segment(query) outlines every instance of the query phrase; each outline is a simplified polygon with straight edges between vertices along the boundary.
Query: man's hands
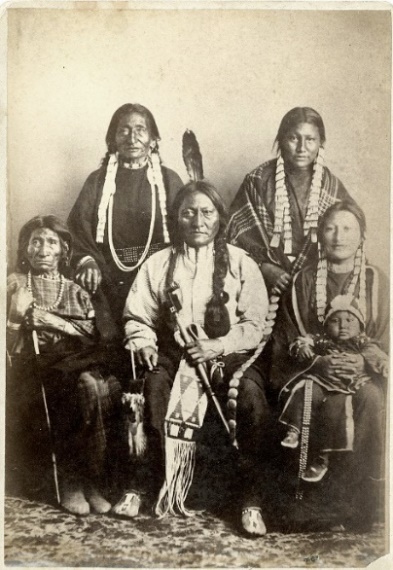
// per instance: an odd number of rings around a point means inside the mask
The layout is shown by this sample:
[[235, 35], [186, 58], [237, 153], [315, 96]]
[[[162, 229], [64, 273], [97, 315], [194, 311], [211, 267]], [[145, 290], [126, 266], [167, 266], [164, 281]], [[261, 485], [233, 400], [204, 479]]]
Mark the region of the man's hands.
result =
[[157, 350], [153, 347], [148, 346], [140, 349], [136, 353], [137, 361], [139, 365], [147, 367], [149, 371], [153, 371], [153, 369], [157, 366], [158, 360], [158, 355]]
[[214, 359], [223, 354], [224, 348], [220, 340], [218, 339], [199, 339], [192, 342], [186, 344], [185, 347], [187, 353], [193, 363], [198, 364]]
[[[223, 346], [220, 340], [216, 339], [199, 339], [185, 345], [185, 349], [192, 363], [199, 364], [218, 357], [223, 354], [224, 350]], [[136, 358], [139, 365], [147, 367], [148, 371], [153, 371], [157, 367], [158, 361], [158, 353], [155, 347], [147, 346], [136, 351]]]
[[94, 294], [97, 290], [102, 280], [102, 275], [100, 270], [97, 264], [93, 259], [89, 259], [78, 269], [75, 276], [75, 280], [77, 283], [91, 294]]

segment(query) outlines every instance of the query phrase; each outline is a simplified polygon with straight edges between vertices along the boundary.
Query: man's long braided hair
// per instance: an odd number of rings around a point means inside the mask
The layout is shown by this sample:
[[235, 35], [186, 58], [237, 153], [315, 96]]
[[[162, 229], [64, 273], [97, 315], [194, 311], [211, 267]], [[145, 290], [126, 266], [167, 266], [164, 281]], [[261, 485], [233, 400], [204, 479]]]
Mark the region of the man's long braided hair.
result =
[[215, 338], [226, 335], [230, 328], [229, 314], [226, 305], [229, 299], [228, 293], [224, 291], [225, 278], [229, 269], [229, 255], [225, 235], [228, 216], [225, 205], [221, 197], [213, 185], [205, 179], [190, 182], [181, 188], [176, 197], [173, 204], [170, 219], [170, 225], [173, 247], [166, 279], [166, 291], [173, 285], [174, 275], [178, 255], [184, 251], [185, 244], [179, 224], [179, 212], [185, 198], [191, 194], [200, 192], [209, 198], [219, 214], [219, 228], [214, 240], [214, 262], [212, 296], [206, 307], [204, 329], [209, 338]]

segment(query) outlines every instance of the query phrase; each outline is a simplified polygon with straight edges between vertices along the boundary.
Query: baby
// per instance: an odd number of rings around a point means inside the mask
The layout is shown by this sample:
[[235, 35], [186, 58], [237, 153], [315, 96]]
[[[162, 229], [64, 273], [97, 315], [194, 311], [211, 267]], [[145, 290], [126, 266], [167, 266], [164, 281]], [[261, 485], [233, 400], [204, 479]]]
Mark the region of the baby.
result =
[[[298, 337], [289, 349], [291, 355], [301, 363], [305, 363], [307, 367], [304, 373], [298, 374], [285, 385], [281, 395], [288, 395], [279, 421], [288, 426], [288, 431], [281, 443], [284, 447], [295, 448], [299, 445], [299, 436], [302, 428], [305, 398], [306, 379], [312, 381], [311, 413], [310, 436], [318, 431], [319, 447], [318, 456], [304, 471], [302, 479], [309, 482], [319, 482], [328, 471], [329, 455], [330, 451], [349, 451], [353, 449], [354, 425], [352, 407], [352, 395], [366, 383], [383, 378], [387, 379], [388, 371], [388, 358], [375, 341], [367, 337], [364, 332], [364, 318], [358, 307], [355, 299], [347, 295], [338, 295], [331, 303], [327, 310], [324, 322], [324, 335]], [[323, 375], [312, 372], [312, 366], [319, 356], [339, 354], [341, 359], [346, 355], [361, 354], [365, 361], [365, 372], [349, 374], [339, 377], [327, 373]]]

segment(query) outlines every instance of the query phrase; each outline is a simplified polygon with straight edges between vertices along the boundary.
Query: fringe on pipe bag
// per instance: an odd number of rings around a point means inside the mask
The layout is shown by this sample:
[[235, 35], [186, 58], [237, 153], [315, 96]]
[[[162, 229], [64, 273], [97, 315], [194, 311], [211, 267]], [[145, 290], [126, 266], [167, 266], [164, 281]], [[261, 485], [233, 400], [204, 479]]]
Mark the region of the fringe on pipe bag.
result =
[[171, 392], [165, 420], [165, 481], [160, 491], [155, 509], [155, 513], [161, 518], [168, 513], [173, 515], [180, 514], [186, 516], [192, 516], [192, 512], [186, 509], [185, 502], [194, 476], [196, 449], [196, 435], [203, 424], [208, 402], [207, 396], [194, 366], [190, 365], [186, 360], [182, 359], [177, 372]]

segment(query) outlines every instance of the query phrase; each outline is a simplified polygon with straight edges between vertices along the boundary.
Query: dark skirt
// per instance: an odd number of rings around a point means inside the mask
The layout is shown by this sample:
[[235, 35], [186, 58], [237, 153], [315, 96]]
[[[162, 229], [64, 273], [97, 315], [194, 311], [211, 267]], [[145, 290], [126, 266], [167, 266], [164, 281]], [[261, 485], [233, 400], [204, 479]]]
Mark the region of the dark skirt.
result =
[[32, 358], [14, 357], [7, 373], [6, 412], [6, 487], [29, 493], [41, 487], [40, 482], [51, 480], [51, 451], [55, 453], [59, 478], [88, 478], [104, 484], [110, 480], [109, 465], [114, 463], [110, 458], [124, 437], [124, 426], [121, 413], [121, 386], [113, 375], [102, 376], [98, 366], [91, 366], [86, 370], [75, 369], [66, 371], [49, 366], [45, 368]]

